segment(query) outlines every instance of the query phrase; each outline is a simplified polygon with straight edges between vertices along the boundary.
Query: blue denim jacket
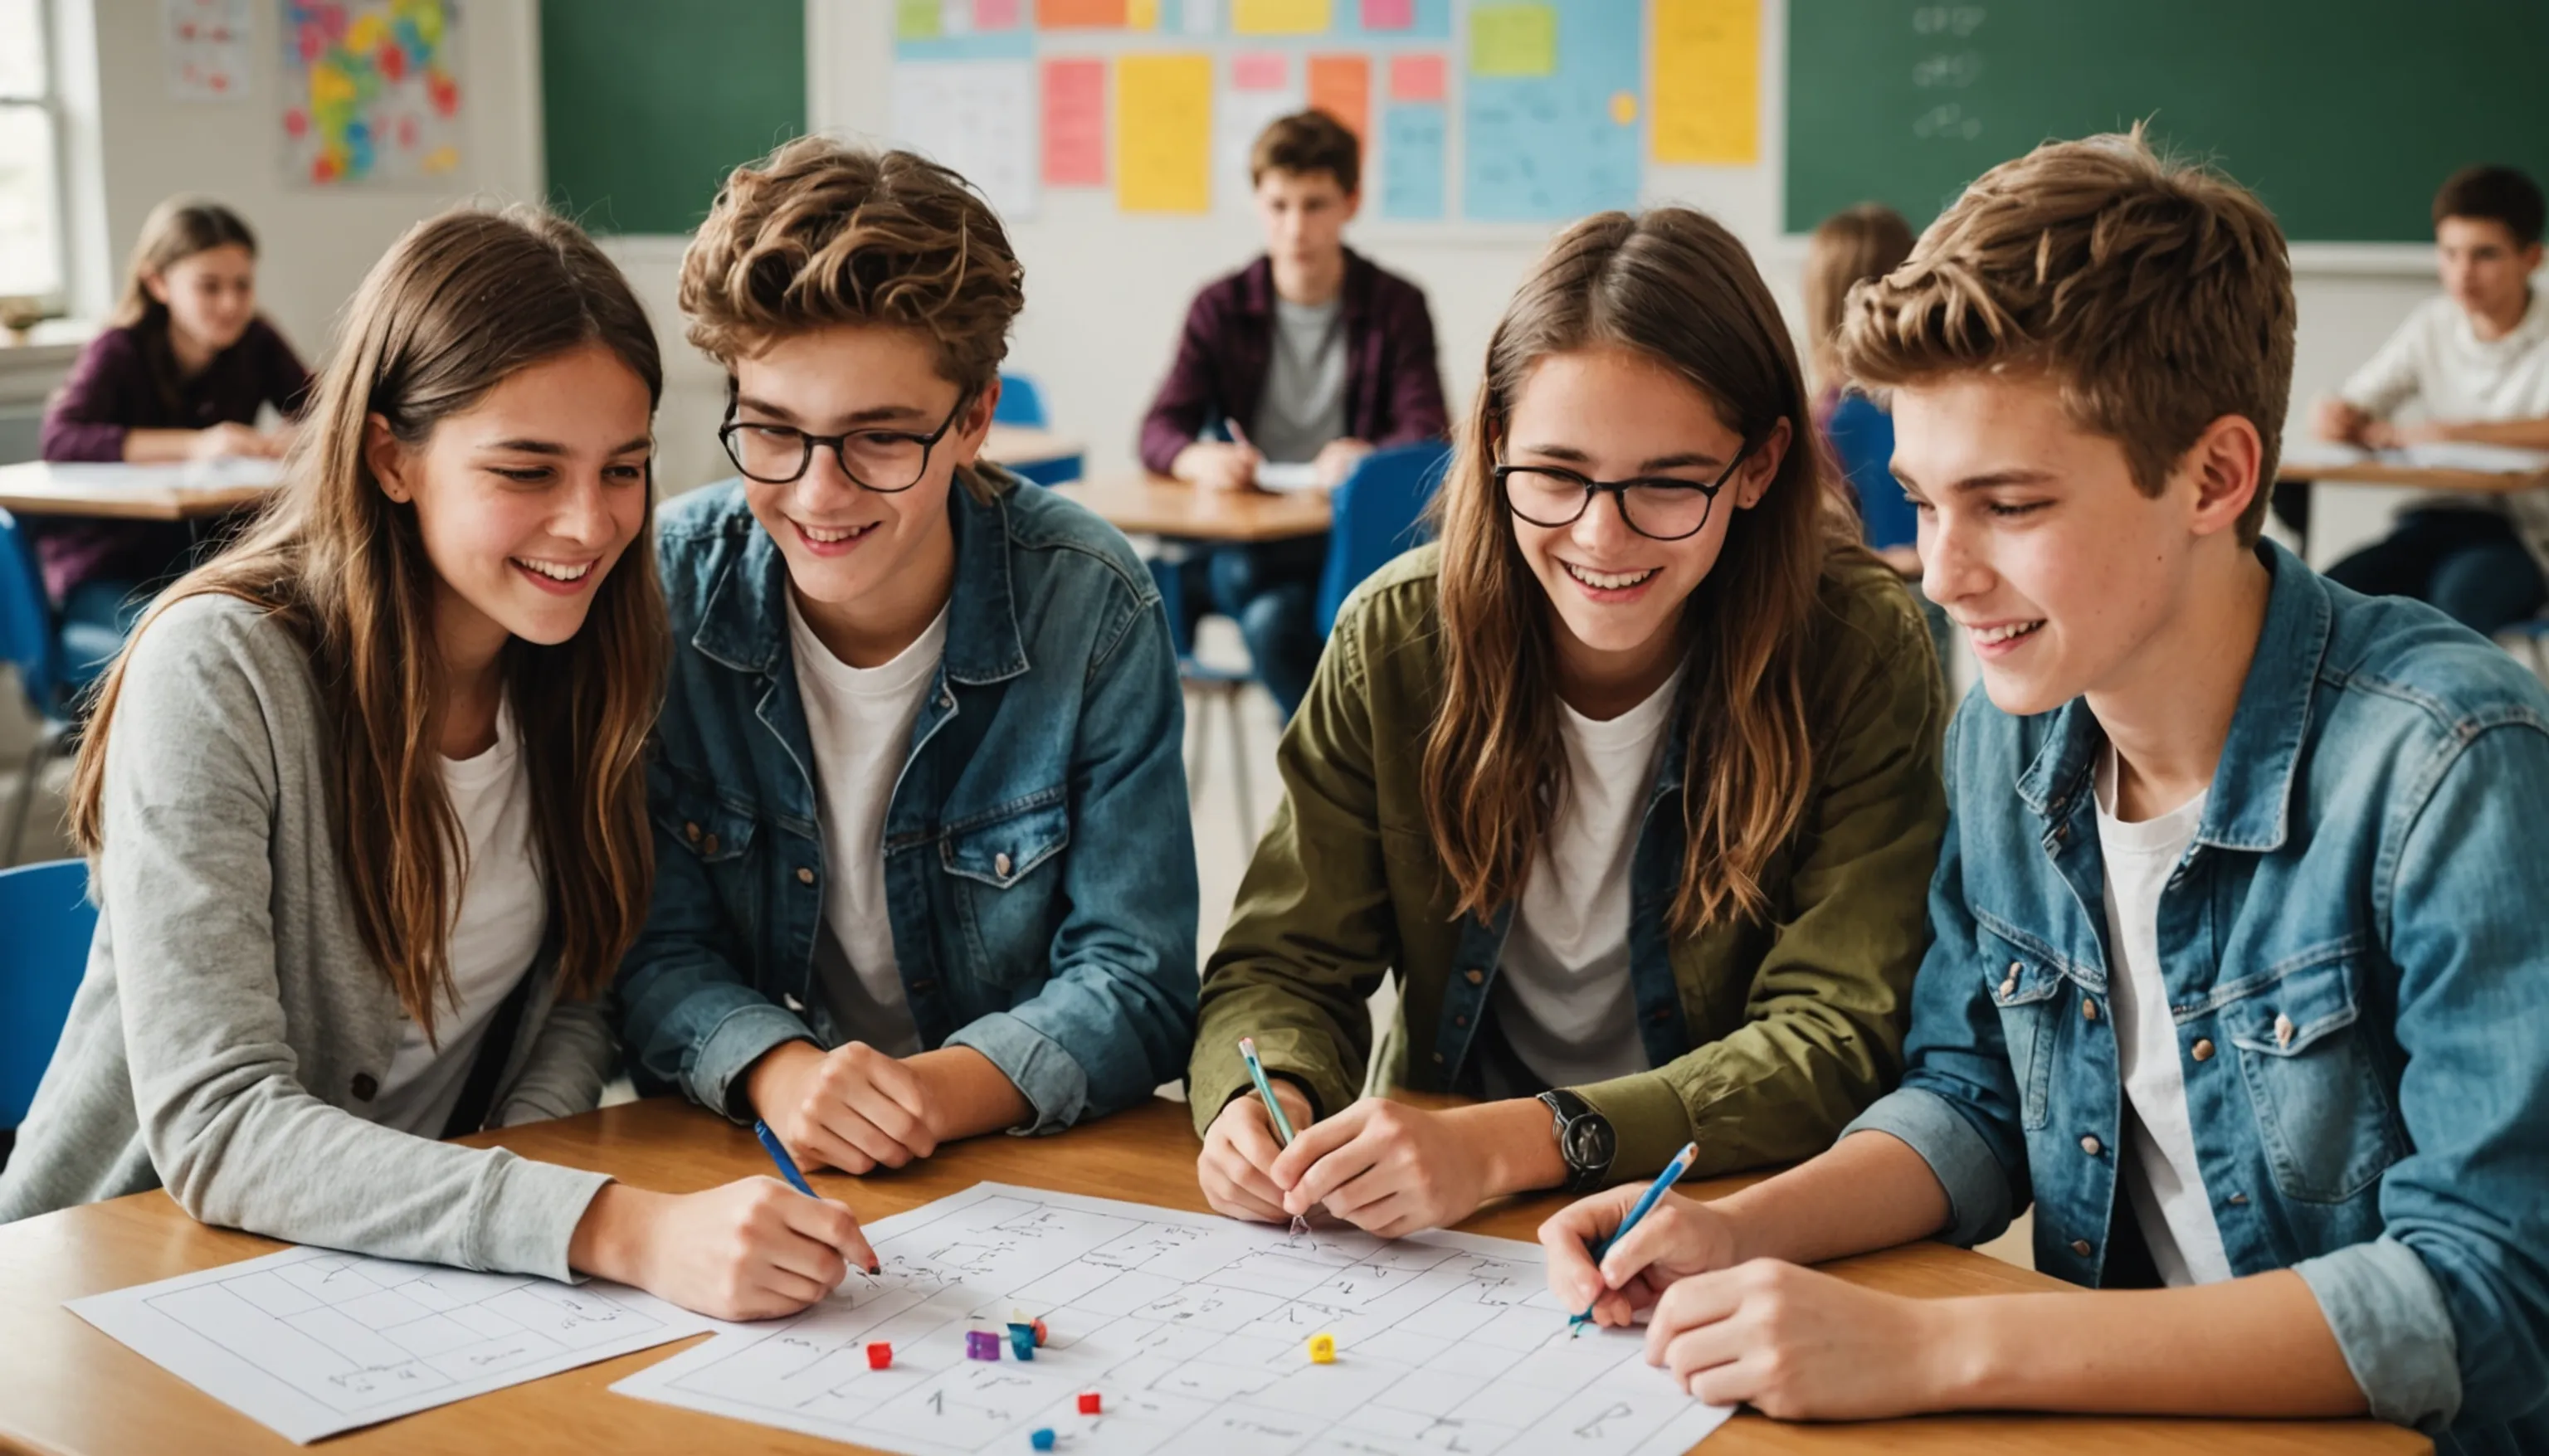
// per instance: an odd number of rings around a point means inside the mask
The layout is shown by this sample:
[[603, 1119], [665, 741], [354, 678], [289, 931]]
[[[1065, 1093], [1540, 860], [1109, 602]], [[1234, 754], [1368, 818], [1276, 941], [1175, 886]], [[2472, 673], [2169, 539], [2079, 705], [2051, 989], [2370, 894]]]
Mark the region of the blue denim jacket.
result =
[[[2293, 1267], [2313, 1291], [2375, 1416], [2427, 1430], [2446, 1451], [2549, 1451], [2549, 692], [2501, 652], [2422, 604], [2357, 595], [2268, 543], [2271, 603], [2194, 842], [2162, 890], [2157, 935], [2204, 1183], [2232, 1268], [2241, 1275]], [[1954, 1242], [1994, 1237], [2032, 1197], [2037, 1268], [2090, 1287], [2121, 1273], [2111, 1247], [2139, 1235], [2118, 1186], [2124, 1106], [2108, 985], [2109, 946], [2092, 775], [2105, 736], [2082, 701], [2028, 719], [2003, 714], [1976, 691], [1950, 728], [1951, 822], [1931, 897], [1935, 944], [1917, 978], [1905, 1083], [1850, 1126], [1892, 1133], [1923, 1154], [1950, 1197]]]
[[[1195, 1024], [1197, 890], [1182, 761], [1182, 701], [1165, 614], [1150, 574], [1116, 531], [1074, 502], [988, 469], [999, 492], [988, 503], [951, 490], [956, 563], [945, 649], [889, 808], [884, 847], [892, 938], [922, 1046], [970, 1046], [1001, 1068], [1035, 1109], [1029, 1132], [1051, 1132], [1135, 1103], [1183, 1070]], [[747, 1119], [741, 1074], [769, 1048], [793, 1039], [840, 1043], [812, 970], [827, 875], [810, 743], [790, 642], [785, 559], [730, 483], [687, 496], [662, 511], [658, 541], [676, 650], [648, 776], [658, 875], [648, 921], [622, 966], [614, 997], [636, 1082], [647, 1092], [678, 1085], [700, 1104]]]

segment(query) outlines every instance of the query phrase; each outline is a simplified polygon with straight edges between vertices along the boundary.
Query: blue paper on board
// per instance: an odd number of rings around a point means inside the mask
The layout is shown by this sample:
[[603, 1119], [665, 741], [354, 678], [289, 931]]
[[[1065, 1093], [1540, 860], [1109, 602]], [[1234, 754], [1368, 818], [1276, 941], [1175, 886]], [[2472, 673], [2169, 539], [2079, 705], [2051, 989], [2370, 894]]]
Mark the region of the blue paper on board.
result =
[[1564, 0], [1552, 6], [1558, 18], [1556, 68], [1547, 76], [1463, 76], [1463, 216], [1475, 221], [1509, 222], [1568, 221], [1598, 211], [1636, 206], [1640, 182], [1640, 125], [1622, 123], [1613, 115], [1613, 97], [1625, 94], [1639, 99], [1638, 112], [1644, 113], [1641, 54], [1643, 5], [1637, 0]]
[[1440, 221], [1446, 212], [1448, 115], [1446, 106], [1438, 103], [1394, 103], [1383, 108], [1381, 124], [1381, 216], [1384, 220]]

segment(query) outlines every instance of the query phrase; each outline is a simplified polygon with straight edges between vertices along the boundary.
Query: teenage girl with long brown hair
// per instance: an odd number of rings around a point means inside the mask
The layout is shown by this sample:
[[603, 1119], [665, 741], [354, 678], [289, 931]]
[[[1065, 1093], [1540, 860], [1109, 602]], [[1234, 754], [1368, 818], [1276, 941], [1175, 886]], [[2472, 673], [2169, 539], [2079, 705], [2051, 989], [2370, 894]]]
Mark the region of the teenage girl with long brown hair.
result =
[[[1206, 973], [1191, 1084], [1205, 1196], [1226, 1214], [1274, 1221], [1319, 1209], [1384, 1236], [1457, 1222], [1496, 1195], [1648, 1176], [1694, 1140], [1701, 1174], [1810, 1156], [1896, 1078], [1911, 976], [1925, 944], [1925, 892], [1945, 817], [1936, 754], [1945, 708], [1936, 666], [1911, 599], [1830, 505], [1791, 337], [1747, 254], [1703, 215], [1669, 208], [1586, 219], [1558, 237], [1506, 311], [1435, 509], [1441, 538], [1383, 570], [1350, 601], [1279, 754], [1287, 792]], [[1300, 1136], [1282, 1149], [1234, 1047], [1251, 1036]], [[1400, 1009], [1373, 1068], [1367, 998], [1394, 970]], [[1368, 1088], [1465, 1093], [1476, 1104], [1434, 1112], [1360, 1093]]]
[[596, 1174], [435, 1139], [592, 1108], [614, 1061], [613, 1042], [595, 1004], [644, 916], [653, 876], [642, 757], [662, 686], [667, 621], [651, 553], [650, 430], [661, 379], [654, 335], [622, 277], [579, 230], [544, 214], [454, 212], [418, 226], [377, 264], [356, 296], [278, 502], [247, 536], [164, 592], [107, 677], [73, 780], [71, 816], [102, 913], [87, 974], [0, 1187], [0, 1222], [161, 1184], [195, 1218], [300, 1242], [478, 1269], [620, 1278], [707, 1313], [741, 1319], [802, 1308], [872, 1257], [847, 1211], [761, 1178], [682, 1198], [633, 1191]]

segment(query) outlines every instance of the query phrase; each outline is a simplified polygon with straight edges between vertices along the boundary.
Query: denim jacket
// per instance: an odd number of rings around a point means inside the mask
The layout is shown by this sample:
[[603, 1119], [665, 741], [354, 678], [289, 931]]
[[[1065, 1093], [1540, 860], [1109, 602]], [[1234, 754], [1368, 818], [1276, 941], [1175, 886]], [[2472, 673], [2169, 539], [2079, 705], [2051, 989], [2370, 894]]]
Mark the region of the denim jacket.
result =
[[[2309, 1285], [2376, 1417], [2425, 1429], [2445, 1451], [2549, 1451], [2549, 949], [2539, 926], [2549, 887], [2549, 692], [2503, 654], [2424, 605], [2354, 594], [2271, 544], [2258, 548], [2274, 576], [2268, 612], [2195, 840], [2161, 891], [2157, 936], [2203, 1180], [2231, 1266], [2239, 1276], [2293, 1267]], [[2036, 1267], [2084, 1286], [2124, 1281], [2141, 1241], [2129, 1202], [2118, 1199], [2124, 1117], [2093, 778], [2105, 736], [2082, 701], [2028, 719], [1998, 712], [1976, 691], [1949, 731], [1951, 822], [1930, 901], [1935, 941], [1917, 978], [1905, 1083], [1850, 1126], [1891, 1133], [1921, 1152], [1949, 1195], [1954, 1242], [1993, 1237], [2032, 1197]]]
[[[893, 942], [922, 1046], [969, 1046], [999, 1066], [1034, 1108], [1029, 1132], [1051, 1132], [1137, 1102], [1181, 1071], [1195, 1025], [1197, 891], [1182, 757], [1182, 701], [1165, 614], [1151, 576], [1120, 535], [1081, 506], [986, 467], [991, 500], [951, 490], [956, 564], [944, 655], [919, 714], [888, 813], [883, 850]], [[784, 557], [730, 483], [693, 493], [662, 511], [658, 542], [676, 648], [648, 776], [658, 874], [650, 914], [614, 988], [622, 1036], [641, 1090], [678, 1086], [703, 1105], [748, 1119], [741, 1073], [773, 1046], [800, 1038], [829, 1048], [842, 1040], [813, 977], [827, 876], [811, 747], [792, 652]]]

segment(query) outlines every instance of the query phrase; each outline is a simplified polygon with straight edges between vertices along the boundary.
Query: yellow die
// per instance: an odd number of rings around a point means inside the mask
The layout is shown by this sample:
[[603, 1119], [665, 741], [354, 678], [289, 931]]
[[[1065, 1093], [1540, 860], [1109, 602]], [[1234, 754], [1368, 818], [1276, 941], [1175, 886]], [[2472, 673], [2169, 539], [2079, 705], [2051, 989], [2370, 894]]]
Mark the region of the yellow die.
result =
[[1334, 1364], [1336, 1351], [1334, 1335], [1327, 1333], [1318, 1333], [1308, 1340], [1308, 1357], [1313, 1364]]

